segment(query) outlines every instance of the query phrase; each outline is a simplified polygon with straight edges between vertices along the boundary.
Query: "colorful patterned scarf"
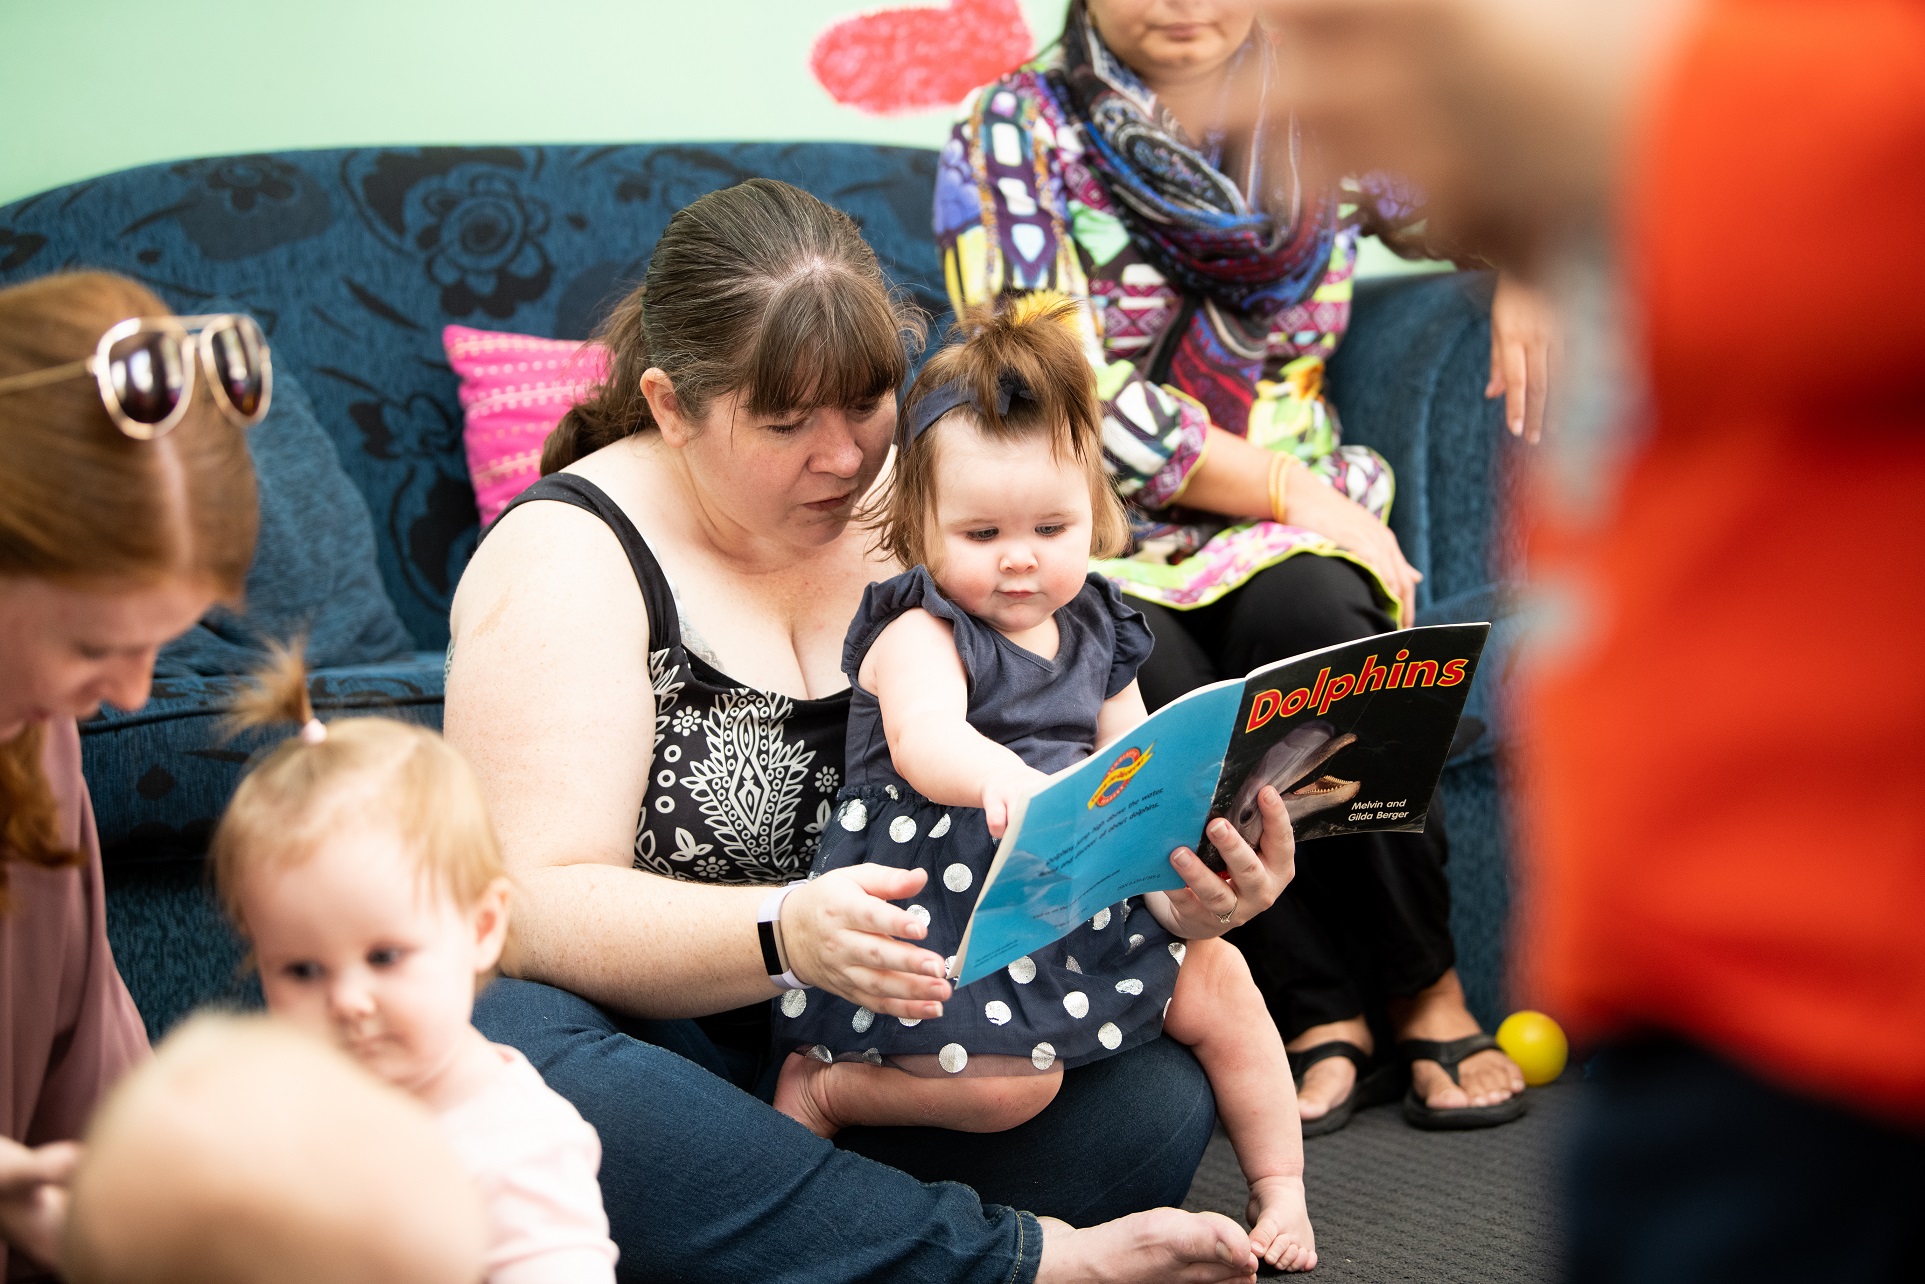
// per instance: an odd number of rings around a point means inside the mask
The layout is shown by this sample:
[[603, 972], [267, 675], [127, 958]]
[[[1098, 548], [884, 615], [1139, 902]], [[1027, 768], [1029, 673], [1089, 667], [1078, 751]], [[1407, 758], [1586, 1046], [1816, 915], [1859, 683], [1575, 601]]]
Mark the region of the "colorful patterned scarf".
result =
[[[1084, 0], [1072, 0], [1057, 65], [1046, 76], [1066, 108], [1084, 128], [1091, 166], [1119, 202], [1134, 240], [1163, 274], [1185, 290], [1240, 316], [1240, 328], [1260, 338], [1277, 312], [1313, 291], [1327, 269], [1338, 221], [1335, 192], [1304, 192], [1297, 169], [1301, 140], [1292, 120], [1288, 167], [1264, 167], [1270, 149], [1268, 113], [1261, 109], [1276, 71], [1274, 53], [1260, 30], [1254, 31], [1225, 72], [1231, 83], [1254, 70], [1260, 91], [1258, 123], [1240, 184], [1219, 170], [1211, 157], [1183, 139], [1181, 127], [1136, 74], [1111, 52], [1087, 17]], [[1218, 139], [1204, 143], [1209, 152], [1219, 152]]]

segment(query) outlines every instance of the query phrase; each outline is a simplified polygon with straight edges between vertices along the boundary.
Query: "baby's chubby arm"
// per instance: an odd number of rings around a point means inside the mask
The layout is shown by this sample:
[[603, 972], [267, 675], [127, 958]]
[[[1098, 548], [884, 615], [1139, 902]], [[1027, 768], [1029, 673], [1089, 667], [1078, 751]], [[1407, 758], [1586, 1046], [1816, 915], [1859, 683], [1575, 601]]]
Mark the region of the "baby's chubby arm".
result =
[[1147, 710], [1137, 682], [1133, 680], [1125, 688], [1106, 700], [1099, 711], [1095, 743], [1098, 750], [1129, 732], [1147, 718]]
[[937, 804], [984, 808], [992, 835], [999, 837], [1007, 823], [1010, 803], [1035, 791], [1048, 777], [1025, 764], [1013, 751], [983, 736], [967, 722], [968, 690], [966, 675], [948, 623], [919, 608], [904, 613], [884, 629], [866, 655], [857, 675], [862, 686], [877, 696], [894, 769], [919, 792]]

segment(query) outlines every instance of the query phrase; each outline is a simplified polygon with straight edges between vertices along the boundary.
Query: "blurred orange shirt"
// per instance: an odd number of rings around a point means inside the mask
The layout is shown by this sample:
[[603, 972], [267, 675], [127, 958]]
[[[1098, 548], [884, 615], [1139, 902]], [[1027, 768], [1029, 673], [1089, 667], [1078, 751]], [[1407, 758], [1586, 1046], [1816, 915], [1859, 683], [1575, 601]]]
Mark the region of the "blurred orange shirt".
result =
[[1692, 1038], [1792, 1087], [1914, 1122], [1925, 1121], [1925, 1], [1713, 0], [1698, 19], [1646, 120], [1627, 204], [1627, 273], [1652, 393], [1631, 461], [1600, 522], [1585, 523], [1545, 501], [1532, 540], [1533, 576], [1575, 590], [1586, 631], [1570, 649], [1548, 655], [1527, 696], [1523, 966], [1530, 995], [1584, 1038], [1657, 1026]]

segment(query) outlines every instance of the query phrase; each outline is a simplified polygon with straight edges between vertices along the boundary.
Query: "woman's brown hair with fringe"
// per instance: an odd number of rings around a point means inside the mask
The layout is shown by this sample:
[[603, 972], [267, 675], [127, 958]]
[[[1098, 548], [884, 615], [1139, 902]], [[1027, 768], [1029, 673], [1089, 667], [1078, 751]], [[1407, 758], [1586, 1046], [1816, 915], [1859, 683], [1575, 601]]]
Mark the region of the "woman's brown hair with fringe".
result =
[[[244, 436], [199, 395], [174, 430], [153, 441], [130, 440], [110, 421], [92, 378], [76, 377], [0, 396], [0, 580], [33, 578], [90, 585], [152, 584], [177, 579], [206, 583], [224, 601], [239, 603], [259, 524], [256, 483]], [[99, 271], [51, 275], [0, 291], [0, 378], [47, 369], [88, 357], [107, 328], [129, 317], [166, 315], [170, 310], [151, 291], [129, 279]], [[4, 895], [6, 859], [56, 866], [79, 858], [60, 841], [57, 809], [41, 765], [45, 736], [36, 724], [0, 746], [0, 895]]]
[[[1093, 557], [1117, 556], [1128, 549], [1128, 518], [1113, 490], [1101, 452], [1102, 412], [1093, 369], [1076, 330], [1078, 302], [1058, 293], [1038, 292], [1001, 298], [994, 305], [969, 309], [953, 326], [948, 343], [932, 355], [911, 387], [900, 418], [904, 426], [915, 422], [921, 404], [949, 384], [961, 385], [973, 403], [945, 414], [913, 440], [900, 440], [887, 486], [859, 515], [876, 533], [877, 546], [906, 564], [938, 569], [929, 559], [938, 546], [929, 538], [937, 510], [936, 459], [945, 424], [963, 414], [988, 438], [1005, 441], [1047, 436], [1054, 458], [1075, 460], [1083, 467], [1091, 490]], [[1002, 389], [1014, 386], [1026, 394], [1009, 398], [1007, 412], [997, 409]]]
[[209, 849], [217, 894], [230, 919], [246, 935], [240, 892], [247, 878], [262, 869], [304, 861], [328, 833], [351, 824], [391, 824], [418, 860], [421, 880], [465, 908], [475, 903], [493, 881], [507, 875], [478, 781], [466, 761], [434, 730], [390, 718], [363, 716], [333, 721], [312, 737], [305, 731], [315, 719], [299, 646], [276, 646], [247, 689], [232, 701], [226, 725], [232, 733], [285, 724], [300, 730], [267, 753], [242, 781], [216, 830]]
[[920, 341], [924, 326], [920, 312], [893, 291], [851, 217], [790, 184], [760, 177], [705, 195], [673, 214], [651, 254], [643, 283], [616, 306], [595, 336], [610, 352], [606, 376], [587, 399], [570, 410], [544, 443], [540, 470], [545, 477], [609, 444], [656, 427], [641, 385], [642, 375], [653, 366], [668, 375], [685, 416], [699, 420], [716, 397], [740, 391], [747, 413], [778, 415], [869, 403], [898, 389], [908, 374], [907, 341]]

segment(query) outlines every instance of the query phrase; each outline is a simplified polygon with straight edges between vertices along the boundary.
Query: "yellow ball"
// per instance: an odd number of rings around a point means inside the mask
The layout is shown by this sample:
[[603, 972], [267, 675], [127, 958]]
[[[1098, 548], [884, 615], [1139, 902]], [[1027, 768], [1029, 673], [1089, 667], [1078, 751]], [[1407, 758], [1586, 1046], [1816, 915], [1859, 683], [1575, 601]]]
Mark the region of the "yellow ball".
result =
[[1552, 1082], [1562, 1073], [1568, 1058], [1568, 1042], [1560, 1026], [1550, 1016], [1531, 1010], [1521, 1010], [1508, 1016], [1498, 1028], [1495, 1037], [1500, 1047], [1520, 1068], [1527, 1084], [1537, 1086]]

